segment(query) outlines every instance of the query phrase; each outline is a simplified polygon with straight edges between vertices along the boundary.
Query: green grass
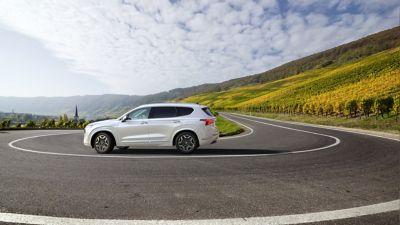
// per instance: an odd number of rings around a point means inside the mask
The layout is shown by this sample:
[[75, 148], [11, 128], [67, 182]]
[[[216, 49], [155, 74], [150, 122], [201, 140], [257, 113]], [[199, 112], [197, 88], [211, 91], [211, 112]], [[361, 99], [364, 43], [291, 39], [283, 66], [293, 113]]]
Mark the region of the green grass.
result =
[[237, 124], [224, 118], [223, 117], [218, 115], [217, 117], [216, 124], [217, 127], [220, 133], [220, 137], [225, 136], [229, 136], [241, 133], [245, 130], [242, 128]]
[[253, 113], [245, 112], [238, 112], [238, 113], [255, 116], [286, 121], [300, 122], [314, 124], [334, 126], [351, 128], [355, 128], [371, 130], [380, 131], [386, 132], [394, 134], [400, 134], [400, 115], [397, 122], [396, 117], [393, 113], [389, 117], [385, 114], [384, 118], [373, 116], [366, 118], [362, 117], [361, 120], [359, 117], [355, 118], [336, 117], [332, 117], [328, 116], [327, 117], [308, 115], [296, 115], [269, 113], [263, 113], [251, 112]]

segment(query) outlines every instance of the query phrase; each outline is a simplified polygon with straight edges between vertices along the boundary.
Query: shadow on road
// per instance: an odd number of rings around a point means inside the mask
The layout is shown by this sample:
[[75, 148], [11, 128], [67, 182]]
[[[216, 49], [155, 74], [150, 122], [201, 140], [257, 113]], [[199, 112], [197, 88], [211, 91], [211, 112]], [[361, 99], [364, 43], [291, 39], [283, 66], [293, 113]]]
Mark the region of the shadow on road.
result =
[[[254, 154], [274, 154], [287, 152], [288, 151], [278, 150], [253, 149], [197, 149], [196, 151], [190, 154], [191, 155], [244, 155], [249, 154], [247, 155]], [[122, 155], [124, 154], [137, 155], [185, 155], [180, 153], [177, 150], [173, 149], [115, 149], [109, 154], [114, 155], [120, 154]]]

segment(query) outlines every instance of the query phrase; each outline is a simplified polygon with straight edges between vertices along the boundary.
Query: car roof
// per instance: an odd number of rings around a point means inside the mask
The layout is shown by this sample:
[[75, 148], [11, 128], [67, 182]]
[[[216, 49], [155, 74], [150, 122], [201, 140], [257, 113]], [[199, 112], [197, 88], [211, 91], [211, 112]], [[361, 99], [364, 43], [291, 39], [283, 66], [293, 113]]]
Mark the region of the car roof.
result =
[[201, 105], [194, 103], [186, 103], [172, 102], [170, 103], [159, 103], [145, 104], [140, 106], [140, 108], [145, 107], [150, 107], [167, 106], [172, 106], [191, 107], [199, 107], [203, 108], [208, 106], [202, 105]]

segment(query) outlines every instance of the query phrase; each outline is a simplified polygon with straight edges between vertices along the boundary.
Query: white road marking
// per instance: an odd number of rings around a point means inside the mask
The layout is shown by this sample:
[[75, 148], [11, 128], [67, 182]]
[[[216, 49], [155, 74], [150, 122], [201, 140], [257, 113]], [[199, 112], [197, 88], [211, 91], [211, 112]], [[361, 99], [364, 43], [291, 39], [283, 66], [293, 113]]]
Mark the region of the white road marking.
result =
[[[307, 131], [299, 129], [287, 127], [259, 121], [241, 117], [236, 115], [232, 115], [231, 113], [231, 116], [254, 122], [262, 124], [276, 127], [291, 130], [306, 133], [312, 134], [320, 136], [328, 137], [334, 139], [335, 141], [334, 143], [329, 145], [317, 148], [312, 149], [295, 151], [291, 152], [284, 152], [287, 154], [292, 154], [308, 152], [316, 151], [325, 149], [333, 147], [341, 143], [340, 139], [334, 136], [330, 135], [323, 134], [315, 132]], [[285, 154], [283, 153], [277, 153], [280, 154]]]
[[365, 206], [338, 210], [309, 213], [277, 216], [259, 217], [237, 218], [221, 219], [212, 219], [190, 220], [129, 220], [107, 219], [86, 219], [46, 216], [30, 215], [7, 213], [0, 213], [0, 221], [10, 223], [40, 224], [63, 225], [93, 225], [97, 224], [112, 225], [122, 224], [127, 225], [152, 225], [156, 224], [175, 225], [208, 225], [212, 224], [219, 225], [260, 225], [295, 224], [319, 222], [333, 220], [345, 219], [400, 210], [400, 200], [395, 200], [387, 202]]
[[392, 140], [400, 142], [400, 135], [396, 135], [398, 136], [398, 138], [394, 138], [380, 135], [363, 132], [362, 132], [355, 130], [349, 130], [345, 128], [322, 125], [305, 123], [289, 121], [278, 120], [269, 118], [260, 117], [242, 114], [236, 113], [229, 113], [229, 115], [236, 115], [240, 117], [238, 118], [242, 118], [239, 116], [253, 118], [265, 120], [269, 121], [273, 121], [282, 123], [286, 123], [296, 125], [312, 127], [320, 128], [325, 129], [338, 131], [352, 133], [360, 134], [370, 136], [386, 139]]
[[[331, 138], [336, 141], [332, 144], [328, 145], [317, 148], [288, 152], [284, 152], [271, 154], [250, 154], [220, 155], [180, 155], [178, 156], [174, 155], [152, 156], [133, 156], [111, 155], [95, 155], [79, 154], [65, 153], [47, 152], [29, 149], [24, 148], [15, 146], [14, 144], [20, 141], [30, 139], [47, 136], [63, 135], [70, 134], [75, 134], [73, 133], [67, 133], [49, 134], [27, 137], [11, 141], [8, 145], [12, 148], [21, 151], [39, 154], [53, 155], [62, 156], [81, 157], [100, 158], [111, 158], [134, 159], [173, 159], [196, 158], [220, 158], [243, 157], [261, 157], [278, 155], [295, 154], [322, 150], [330, 148], [340, 144], [340, 139], [336, 137], [329, 135], [322, 134], [314, 132], [307, 131], [281, 126], [276, 125], [239, 117], [239, 118], [267, 125], [278, 127], [285, 129], [317, 135]], [[250, 133], [238, 137], [247, 136], [254, 133], [254, 130], [247, 126], [232, 119], [231, 120], [250, 129]], [[234, 117], [238, 117], [239, 116], [230, 115]]]
[[[136, 224], [143, 225], [162, 224], [173, 225], [177, 224], [186, 225], [201, 224], [199, 225], [214, 224], [223, 225], [228, 224], [232, 225], [241, 224], [292, 224], [308, 223], [317, 222], [350, 218], [369, 215], [400, 210], [400, 200], [393, 200], [393, 201], [358, 207], [338, 210], [300, 214], [276, 216], [240, 218], [218, 219], [188, 220], [138, 220], [96, 219], [87, 219], [29, 215], [9, 213], [0, 213], [0, 221], [4, 222], [13, 223], [40, 224], [56, 224], [65, 225], [74, 224], [78, 225], [83, 224], [108, 224], [112, 225], [117, 224]], [[100, 158], [104, 157], [113, 158], [145, 158], [143, 157], [109, 156], [87, 155], [49, 152], [44, 152], [17, 147], [13, 145], [19, 141], [45, 136], [73, 134], [75, 133], [60, 133], [58, 134], [52, 134], [40, 135], [18, 139], [9, 143], [9, 146], [15, 149], [27, 152], [42, 154], [85, 157], [93, 157]], [[264, 124], [291, 130], [329, 137], [335, 139], [335, 143], [319, 148], [278, 154], [293, 154], [320, 150], [329, 148], [339, 144], [340, 140], [334, 136], [311, 132], [253, 120], [237, 116], [237, 117], [258, 123]], [[205, 156], [161, 156], [156, 157], [146, 156], [146, 158], [190, 158], [199, 157], [203, 158], [216, 157], [233, 157], [256, 156], [267, 156], [263, 154], [253, 154], [251, 155], [227, 155]]]
[[225, 116], [221, 114], [221, 116], [223, 116], [223, 117], [236, 123], [243, 127], [247, 128], [249, 131], [249, 132], [244, 134], [231, 136], [226, 137], [222, 137], [218, 139], [220, 140], [225, 140], [229, 139], [240, 138], [251, 135], [252, 133], [253, 135], [254, 130], [252, 128], [237, 121], [232, 119]]

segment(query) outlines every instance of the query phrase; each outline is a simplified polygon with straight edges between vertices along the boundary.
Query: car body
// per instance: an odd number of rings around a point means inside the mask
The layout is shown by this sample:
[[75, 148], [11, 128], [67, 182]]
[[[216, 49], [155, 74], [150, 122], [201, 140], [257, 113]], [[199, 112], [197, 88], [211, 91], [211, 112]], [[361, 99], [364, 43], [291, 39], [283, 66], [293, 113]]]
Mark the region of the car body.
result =
[[[179, 151], [186, 153], [190, 153], [200, 146], [216, 142], [219, 136], [219, 132], [215, 125], [216, 118], [214, 117], [207, 106], [197, 104], [181, 103], [159, 103], [155, 104], [146, 104], [133, 109], [127, 112], [117, 119], [100, 121], [88, 124], [85, 128], [84, 139], [84, 145], [93, 147], [99, 153], [108, 153], [116, 146], [120, 148], [154, 146], [176, 146]], [[178, 146], [185, 144], [192, 146], [187, 149], [179, 149]], [[99, 147], [102, 143], [103, 147]]]

